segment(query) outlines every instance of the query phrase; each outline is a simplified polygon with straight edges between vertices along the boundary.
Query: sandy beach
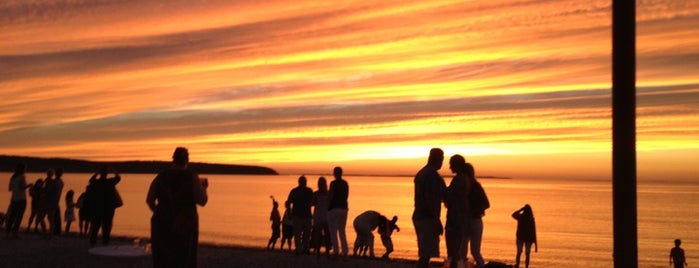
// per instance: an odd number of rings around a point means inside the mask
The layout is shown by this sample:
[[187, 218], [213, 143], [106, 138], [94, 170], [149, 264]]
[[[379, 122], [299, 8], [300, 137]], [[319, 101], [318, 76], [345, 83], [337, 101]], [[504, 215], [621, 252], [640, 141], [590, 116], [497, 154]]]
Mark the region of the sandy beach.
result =
[[[48, 239], [43, 238], [37, 234], [21, 233], [19, 239], [0, 238], [0, 267], [127, 267], [152, 267], [150, 257], [142, 257], [120, 258], [96, 256], [87, 252], [90, 248], [87, 238], [78, 236], [74, 234], [58, 236]], [[349, 258], [342, 260], [332, 260], [322, 256], [319, 258], [314, 255], [305, 255], [297, 256], [288, 251], [271, 251], [261, 248], [252, 248], [203, 244], [199, 244], [198, 267], [340, 267], [391, 268], [415, 267], [414, 261], [396, 259], [389, 261], [374, 259]], [[119, 245], [128, 246], [133, 244], [133, 238], [127, 237], [114, 237], [111, 245]]]

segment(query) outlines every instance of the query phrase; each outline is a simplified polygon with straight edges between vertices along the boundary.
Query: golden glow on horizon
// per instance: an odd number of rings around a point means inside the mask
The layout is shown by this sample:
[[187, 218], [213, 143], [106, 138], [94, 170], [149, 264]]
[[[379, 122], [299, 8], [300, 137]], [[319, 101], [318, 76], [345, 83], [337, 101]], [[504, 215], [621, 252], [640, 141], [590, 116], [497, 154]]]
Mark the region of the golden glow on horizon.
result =
[[[562, 1], [526, 2], [506, 0], [482, 1], [345, 1], [341, 3], [303, 1], [290, 5], [284, 1], [244, 2], [214, 1], [193, 5], [187, 1], [163, 3], [134, 1], [88, 3], [81, 0], [68, 3], [0, 2], [0, 45], [0, 87], [5, 98], [0, 99], [0, 144], [4, 154], [108, 160], [167, 160], [174, 146], [189, 146], [197, 161], [268, 165], [272, 167], [314, 168], [314, 163], [361, 163], [374, 172], [381, 169], [379, 162], [393, 169], [421, 162], [431, 146], [483, 160], [479, 167], [487, 171], [501, 169], [497, 160], [532, 154], [528, 163], [512, 164], [499, 173], [531, 174], [530, 165], [540, 163], [545, 170], [563, 154], [586, 160], [566, 166], [605, 173], [611, 146], [611, 17], [609, 1]], [[699, 1], [680, 1], [671, 6], [657, 1], [638, 4], [638, 94], [637, 148], [643, 158], [648, 151], [673, 159], [699, 152], [699, 83], [694, 59], [699, 55], [699, 35], [695, 26], [699, 21]]]

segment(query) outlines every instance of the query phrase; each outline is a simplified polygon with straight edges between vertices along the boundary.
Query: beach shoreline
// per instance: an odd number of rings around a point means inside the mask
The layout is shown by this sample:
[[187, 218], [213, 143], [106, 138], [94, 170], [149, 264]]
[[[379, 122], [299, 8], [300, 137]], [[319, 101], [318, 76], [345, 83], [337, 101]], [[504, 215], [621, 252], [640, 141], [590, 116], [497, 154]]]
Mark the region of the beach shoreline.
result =
[[[3, 236], [0, 240], [0, 267], [145, 267], [152, 267], [151, 257], [110, 257], [96, 256], [89, 253], [90, 246], [87, 237], [73, 233], [66, 235], [65, 234], [47, 239], [36, 233], [21, 232], [18, 239], [8, 239]], [[400, 268], [415, 267], [415, 260], [398, 259], [384, 260], [353, 257], [337, 259], [331, 259], [324, 256], [308, 255], [295, 255], [292, 251], [270, 250], [260, 247], [254, 247], [200, 243], [198, 255], [198, 267], [342, 267], [385, 268]], [[137, 237], [121, 236], [115, 236], [109, 245], [132, 246]], [[102, 245], [98, 242], [97, 247]]]

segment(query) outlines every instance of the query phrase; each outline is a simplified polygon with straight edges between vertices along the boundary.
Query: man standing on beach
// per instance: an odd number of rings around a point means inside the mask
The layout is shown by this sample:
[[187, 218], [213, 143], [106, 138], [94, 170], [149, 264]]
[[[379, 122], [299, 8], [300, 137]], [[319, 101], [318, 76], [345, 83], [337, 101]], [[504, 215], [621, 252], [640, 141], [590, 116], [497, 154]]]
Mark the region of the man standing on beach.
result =
[[303, 175], [298, 178], [298, 186], [290, 191], [286, 203], [289, 204], [292, 211], [294, 236], [294, 242], [297, 255], [308, 253], [310, 249], [310, 243], [312, 220], [311, 206], [313, 198], [313, 192], [307, 185], [307, 178]]
[[444, 158], [444, 152], [439, 148], [431, 148], [427, 163], [416, 175], [414, 181], [415, 186], [414, 197], [414, 211], [412, 217], [418, 243], [418, 253], [419, 257], [418, 264], [418, 268], [428, 267], [430, 258], [435, 257], [439, 257], [439, 237], [443, 232], [443, 226], [440, 219], [442, 202], [445, 200], [446, 186], [443, 178], [439, 175], [438, 171], [442, 166]]
[[328, 223], [331, 241], [335, 257], [339, 255], [340, 246], [341, 244], [343, 257], [348, 255], [348, 246], [346, 236], [346, 224], [348, 212], [348, 199], [349, 187], [347, 182], [342, 177], [343, 171], [341, 167], [338, 166], [333, 169], [334, 179], [330, 184], [328, 197], [329, 201], [328, 209]]

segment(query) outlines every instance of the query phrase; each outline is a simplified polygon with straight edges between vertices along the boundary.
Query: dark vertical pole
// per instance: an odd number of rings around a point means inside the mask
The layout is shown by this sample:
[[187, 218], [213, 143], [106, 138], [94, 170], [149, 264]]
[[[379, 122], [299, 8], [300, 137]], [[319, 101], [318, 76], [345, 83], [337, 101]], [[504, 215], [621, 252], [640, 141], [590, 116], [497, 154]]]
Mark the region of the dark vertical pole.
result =
[[612, 110], [613, 116], [613, 202], [614, 268], [638, 268], [637, 223], [636, 182], [636, 159], [635, 108], [636, 104], [635, 97], [635, 73], [636, 69], [635, 54], [635, 0], [613, 0], [612, 6], [613, 12], [612, 24], [613, 38], [613, 76], [612, 90], [613, 106]]

